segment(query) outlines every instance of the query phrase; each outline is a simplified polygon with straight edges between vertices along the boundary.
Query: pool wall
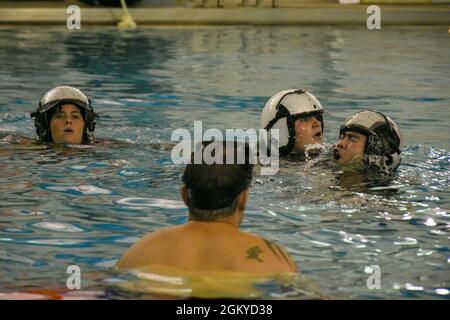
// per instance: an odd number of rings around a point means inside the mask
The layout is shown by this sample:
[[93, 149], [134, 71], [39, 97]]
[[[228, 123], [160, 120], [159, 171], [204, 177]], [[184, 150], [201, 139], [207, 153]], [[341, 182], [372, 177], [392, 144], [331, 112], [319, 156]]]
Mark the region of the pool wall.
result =
[[[159, 8], [151, 7], [129, 8], [129, 13], [138, 25], [315, 25], [357, 25], [366, 26], [366, 21], [369, 16], [367, 9], [368, 5], [340, 5], [336, 3], [307, 3], [300, 7], [290, 8], [277, 8], [233, 7], [225, 8], [179, 7]], [[391, 25], [450, 25], [450, 4], [434, 4], [430, 5], [380, 5], [382, 26]], [[66, 11], [67, 3], [61, 3], [52, 7], [39, 7], [35, 4], [11, 7], [0, 3], [0, 24], [65, 24], [69, 15]], [[124, 11], [120, 8], [88, 7], [81, 6], [81, 24], [96, 25], [116, 25], [121, 19]]]

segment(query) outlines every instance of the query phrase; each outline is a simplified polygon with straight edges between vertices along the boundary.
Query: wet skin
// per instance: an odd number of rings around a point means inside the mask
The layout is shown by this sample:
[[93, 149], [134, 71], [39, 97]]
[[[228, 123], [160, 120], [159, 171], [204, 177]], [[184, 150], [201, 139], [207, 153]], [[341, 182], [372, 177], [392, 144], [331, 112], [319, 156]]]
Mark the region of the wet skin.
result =
[[61, 106], [58, 110], [56, 110], [52, 116], [50, 123], [50, 128], [53, 142], [60, 144], [82, 144], [84, 125], [84, 120], [81, 114], [79, 108], [72, 104], [66, 104]]
[[311, 117], [300, 118], [295, 121], [296, 138], [296, 142], [294, 148], [294, 152], [299, 153], [305, 153], [306, 145], [313, 144], [321, 144], [323, 140], [323, 136], [321, 123], [315, 116], [309, 116]]
[[367, 138], [363, 134], [353, 131], [346, 131], [341, 134], [338, 142], [335, 148], [334, 152], [336, 161], [341, 164], [361, 164], [364, 156], [364, 150]]

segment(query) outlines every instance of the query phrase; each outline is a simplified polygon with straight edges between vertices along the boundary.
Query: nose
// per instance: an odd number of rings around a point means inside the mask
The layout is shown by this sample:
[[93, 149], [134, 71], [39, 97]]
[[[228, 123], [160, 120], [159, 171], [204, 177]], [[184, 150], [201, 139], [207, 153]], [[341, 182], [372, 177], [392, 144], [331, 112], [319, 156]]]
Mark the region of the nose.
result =
[[67, 125], [68, 124], [72, 124], [72, 120], [71, 117], [67, 116], [65, 118], [65, 124]]
[[345, 138], [341, 138], [338, 142], [336, 146], [337, 148], [341, 149], [345, 149], [345, 148], [347, 144], [347, 139]]

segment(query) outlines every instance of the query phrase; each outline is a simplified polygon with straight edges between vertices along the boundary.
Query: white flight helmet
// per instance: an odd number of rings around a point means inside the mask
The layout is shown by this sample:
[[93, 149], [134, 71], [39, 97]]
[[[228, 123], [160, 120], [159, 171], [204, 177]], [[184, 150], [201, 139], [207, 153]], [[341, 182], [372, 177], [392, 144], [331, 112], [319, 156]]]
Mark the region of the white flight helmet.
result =
[[368, 168], [375, 168], [382, 172], [389, 173], [395, 171], [401, 162], [401, 150], [403, 146], [403, 141], [398, 127], [391, 118], [378, 111], [372, 110], [365, 110], [356, 113], [346, 119], [340, 129], [340, 134], [346, 131], [354, 131], [365, 135], [367, 138], [364, 151], [364, 165]]
[[322, 115], [324, 111], [318, 99], [310, 93], [299, 89], [288, 89], [280, 92], [272, 96], [265, 105], [261, 117], [261, 127], [267, 130], [279, 129], [279, 151], [280, 155], [285, 156], [291, 152], [296, 142], [295, 120], [301, 117], [310, 116], [316, 116], [321, 122], [323, 133], [323, 119]]

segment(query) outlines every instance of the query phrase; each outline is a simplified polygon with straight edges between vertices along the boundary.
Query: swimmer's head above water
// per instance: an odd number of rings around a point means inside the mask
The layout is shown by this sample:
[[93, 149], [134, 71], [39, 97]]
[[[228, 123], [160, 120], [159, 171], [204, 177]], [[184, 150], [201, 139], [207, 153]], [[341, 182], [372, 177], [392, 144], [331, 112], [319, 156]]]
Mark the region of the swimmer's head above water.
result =
[[36, 128], [37, 140], [42, 142], [64, 144], [89, 144], [94, 142], [93, 132], [96, 124], [95, 120], [98, 116], [94, 111], [90, 101], [84, 93], [78, 89], [70, 86], [58, 86], [46, 92], [40, 101], [38, 107], [35, 112], [31, 113]]
[[340, 129], [340, 137], [333, 154], [336, 161], [341, 164], [360, 165], [367, 169], [375, 169], [381, 172], [389, 173], [395, 171], [401, 162], [402, 137], [396, 124], [391, 119], [380, 112], [372, 110], [365, 110], [356, 113], [346, 119]]
[[318, 144], [322, 144], [323, 134], [323, 115], [324, 111], [318, 99], [310, 93], [302, 90], [294, 89], [288, 89], [280, 92], [274, 95], [269, 99], [264, 108], [261, 117], [261, 127], [267, 130], [279, 129], [279, 151], [281, 156], [285, 156], [292, 153], [304, 154], [306, 149], [307, 145]]
[[[182, 179], [184, 186], [182, 189], [182, 195], [184, 200], [190, 211], [190, 220], [201, 221], [213, 221], [231, 216], [238, 209], [242, 211], [248, 196], [248, 191], [252, 177], [253, 164], [250, 163], [250, 158], [251, 152], [247, 144], [234, 142], [232, 148], [224, 142], [202, 141], [202, 153], [205, 148], [213, 149], [218, 148], [223, 149], [223, 163], [227, 162], [227, 153], [235, 153], [231, 156], [237, 160], [230, 164], [208, 164], [204, 162], [197, 164], [188, 164], [184, 172]], [[244, 159], [242, 164], [236, 163], [239, 158]]]

